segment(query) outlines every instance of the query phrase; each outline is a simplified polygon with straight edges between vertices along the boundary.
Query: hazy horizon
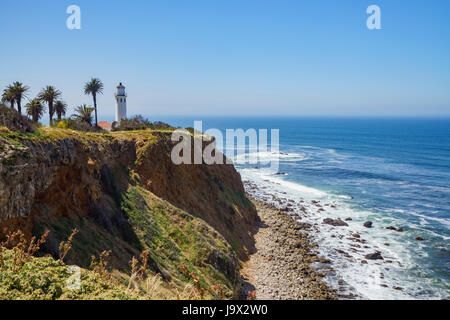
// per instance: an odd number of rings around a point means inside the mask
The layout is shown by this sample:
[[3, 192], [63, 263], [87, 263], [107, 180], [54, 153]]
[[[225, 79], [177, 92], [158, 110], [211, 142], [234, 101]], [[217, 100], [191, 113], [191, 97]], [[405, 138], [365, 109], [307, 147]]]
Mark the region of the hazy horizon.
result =
[[[130, 4], [114, 1], [106, 3], [83, 0], [71, 1], [21, 1], [3, 0], [0, 19], [4, 49], [0, 53], [1, 68], [0, 89], [16, 80], [32, 87], [28, 97], [33, 98], [45, 85], [54, 85], [61, 91], [72, 112], [73, 107], [84, 103], [92, 105], [92, 98], [83, 94], [83, 85], [92, 77], [99, 77], [105, 84], [104, 94], [98, 98], [99, 119], [114, 115], [114, 87], [121, 81], [126, 85], [128, 114], [180, 116], [218, 116], [229, 115], [359, 117], [450, 117], [450, 25], [447, 16], [450, 6], [449, 1], [365, 1], [351, 0], [338, 2], [329, 0], [316, 3], [288, 0], [282, 2], [230, 1], [134, 1]], [[81, 8], [81, 30], [70, 30], [66, 27], [67, 7], [73, 3]], [[381, 30], [368, 30], [366, 8], [373, 3], [381, 7]]]

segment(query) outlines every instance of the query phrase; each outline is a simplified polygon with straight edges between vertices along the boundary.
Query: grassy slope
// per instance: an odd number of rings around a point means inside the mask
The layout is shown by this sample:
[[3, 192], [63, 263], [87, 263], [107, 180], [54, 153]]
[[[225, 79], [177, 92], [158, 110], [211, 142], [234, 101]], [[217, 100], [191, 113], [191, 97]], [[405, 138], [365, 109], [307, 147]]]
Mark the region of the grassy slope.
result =
[[236, 278], [234, 266], [235, 257], [225, 239], [200, 219], [196, 218], [160, 199], [143, 188], [137, 187], [130, 187], [122, 203], [122, 208], [126, 213], [139, 239], [142, 248], [150, 250], [150, 255], [153, 262], [161, 269], [167, 270], [174, 278], [173, 283], [182, 289], [190, 281], [177, 267], [186, 266], [188, 270], [200, 276], [200, 282], [205, 288], [220, 284], [228, 297], [232, 298]]
[[[112, 235], [87, 218], [83, 217], [71, 218], [63, 217], [40, 224], [36, 227], [43, 231], [46, 227], [61, 240], [68, 237], [72, 229], [77, 228], [80, 232], [75, 237], [72, 249], [68, 256], [67, 263], [81, 265], [87, 267], [93, 252], [99, 253], [104, 250], [113, 250], [110, 264], [119, 267], [114, 271], [125, 279], [130, 276], [129, 262], [133, 256], [138, 257], [142, 250], [149, 250], [150, 255], [149, 264], [149, 277], [153, 276], [162, 271], [170, 276], [172, 280], [164, 282], [149, 298], [148, 292], [141, 292], [140, 298], [174, 299], [182, 294], [188, 286], [194, 283], [178, 268], [185, 265], [188, 270], [199, 276], [200, 285], [205, 289], [219, 285], [224, 298], [233, 298], [236, 285], [236, 257], [225, 239], [201, 220], [175, 207], [144, 189], [136, 186], [130, 186], [128, 192], [122, 196], [121, 208], [126, 214], [136, 237], [137, 243], [130, 243]], [[214, 298], [214, 295], [207, 295], [206, 298]]]

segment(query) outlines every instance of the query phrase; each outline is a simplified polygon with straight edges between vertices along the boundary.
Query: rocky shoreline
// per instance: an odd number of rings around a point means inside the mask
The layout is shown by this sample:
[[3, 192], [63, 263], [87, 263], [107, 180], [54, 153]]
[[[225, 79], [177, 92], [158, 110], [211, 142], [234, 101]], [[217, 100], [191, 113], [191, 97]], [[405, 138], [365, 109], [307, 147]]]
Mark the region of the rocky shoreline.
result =
[[241, 272], [244, 283], [243, 289], [245, 293], [254, 292], [254, 299], [265, 300], [315, 300], [338, 299], [337, 293], [326, 285], [322, 280], [325, 275], [323, 271], [318, 271], [311, 265], [317, 262], [327, 263], [326, 259], [318, 256], [316, 245], [311, 242], [307, 230], [309, 225], [295, 221], [283, 211], [271, 205], [258, 200], [252, 199], [257, 209], [260, 220], [256, 223], [254, 232], [256, 251], [244, 265]]
[[[395, 272], [402, 272], [404, 261], [391, 247], [388, 239], [408, 232], [408, 228], [404, 226], [384, 225], [370, 221], [370, 217], [352, 216], [353, 212], [341, 208], [342, 204], [334, 199], [322, 199], [320, 193], [316, 198], [294, 195], [287, 189], [281, 191], [277, 183], [266, 180], [260, 184], [247, 180], [243, 180], [248, 197], [254, 202], [261, 220], [255, 231], [256, 252], [244, 266], [243, 273], [250, 284], [244, 289], [250, 292], [253, 285], [257, 299], [368, 299], [367, 293], [375, 294], [375, 298], [388, 296], [399, 299], [413, 297], [395, 277]], [[384, 235], [384, 239], [374, 242], [373, 233]], [[418, 236], [417, 242], [424, 240]]]

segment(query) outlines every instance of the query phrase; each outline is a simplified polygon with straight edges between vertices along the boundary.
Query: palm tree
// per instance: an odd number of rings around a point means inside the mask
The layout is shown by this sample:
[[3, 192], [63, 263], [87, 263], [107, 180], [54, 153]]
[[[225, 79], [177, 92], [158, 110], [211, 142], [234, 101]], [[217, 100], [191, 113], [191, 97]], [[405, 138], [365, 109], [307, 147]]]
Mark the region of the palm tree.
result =
[[60, 100], [59, 100], [55, 102], [54, 108], [55, 110], [57, 115], [58, 121], [61, 121], [62, 115], [66, 115], [67, 108], [67, 104], [64, 102]]
[[5, 102], [9, 102], [10, 106], [10, 108], [14, 109], [15, 97], [14, 93], [13, 92], [13, 86], [9, 85], [4, 90], [2, 96], [2, 101]]
[[20, 114], [21, 112], [21, 106], [22, 98], [25, 97], [26, 97], [26, 93], [29, 91], [29, 87], [28, 86], [24, 86], [22, 83], [18, 82], [14, 82], [12, 86], [10, 86], [12, 91], [13, 96], [14, 94], [14, 99], [17, 105], [17, 109]]
[[100, 79], [96, 78], [91, 78], [90, 82], [87, 82], [85, 85], [84, 91], [86, 95], [92, 94], [93, 98], [95, 113], [95, 125], [97, 126], [98, 121], [97, 120], [97, 104], [96, 100], [97, 94], [103, 94], [103, 88], [104, 88], [103, 84]]
[[89, 124], [90, 125], [92, 125], [92, 113], [94, 110], [94, 108], [90, 107], [85, 104], [78, 106], [75, 110], [76, 114], [74, 116], [77, 120], [85, 122]]
[[44, 110], [45, 109], [43, 104], [42, 104], [40, 99], [36, 98], [32, 100], [25, 106], [27, 115], [32, 117], [33, 122], [37, 123], [42, 116], [43, 116]]
[[61, 96], [61, 92], [58, 90], [53, 86], [47, 86], [46, 88], [42, 89], [42, 90], [38, 96], [41, 101], [45, 101], [48, 105], [49, 113], [50, 125], [52, 125], [53, 117], [55, 111], [53, 107], [55, 100]]

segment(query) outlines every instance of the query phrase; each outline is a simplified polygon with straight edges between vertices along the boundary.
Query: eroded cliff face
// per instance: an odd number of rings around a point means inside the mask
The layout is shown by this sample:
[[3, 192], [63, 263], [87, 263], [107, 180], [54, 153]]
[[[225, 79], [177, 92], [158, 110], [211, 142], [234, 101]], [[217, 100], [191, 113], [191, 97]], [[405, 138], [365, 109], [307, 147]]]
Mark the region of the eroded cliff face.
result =
[[19, 226], [29, 233], [33, 225], [33, 216], [52, 218], [86, 213], [88, 207], [100, 200], [102, 196], [101, 177], [100, 171], [102, 166], [125, 166], [134, 160], [135, 154], [135, 147], [132, 140], [115, 140], [110, 143], [92, 141], [88, 142], [73, 138], [51, 139], [13, 139], [0, 136], [0, 226], [4, 227], [0, 235], [4, 236], [8, 229], [14, 229]]
[[[242, 258], [246, 257], [248, 253], [253, 251], [253, 238], [249, 231], [257, 217], [255, 207], [246, 196], [240, 175], [235, 169], [233, 165], [222, 164], [206, 165], [197, 165], [189, 164], [175, 165], [170, 159], [170, 151], [173, 145], [168, 135], [159, 135], [157, 141], [149, 147], [140, 146], [142, 161], [137, 161], [136, 171], [139, 175], [142, 185], [154, 194], [167, 200], [176, 206], [196, 216], [200, 217], [225, 237]], [[204, 146], [208, 145], [212, 141], [205, 141]]]
[[174, 165], [170, 158], [170, 152], [174, 143], [170, 141], [170, 132], [128, 132], [105, 134], [90, 134], [58, 129], [48, 129], [37, 134], [18, 134], [4, 130], [0, 134], [0, 239], [12, 230], [21, 229], [27, 236], [38, 235], [46, 228], [51, 229], [51, 235], [43, 250], [57, 257], [59, 242], [67, 236], [74, 227], [81, 231], [68, 262], [84, 266], [89, 265], [90, 257], [111, 249], [115, 268], [127, 268], [130, 257], [138, 255], [144, 248], [152, 248], [151, 267], [158, 273], [164, 268], [176, 274], [175, 266], [179, 264], [190, 264], [199, 270], [209, 270], [211, 266], [226, 278], [227, 285], [235, 281], [237, 264], [235, 252], [243, 260], [253, 248], [253, 241], [250, 232], [252, 224], [257, 217], [254, 206], [247, 198], [239, 175], [232, 165]]

